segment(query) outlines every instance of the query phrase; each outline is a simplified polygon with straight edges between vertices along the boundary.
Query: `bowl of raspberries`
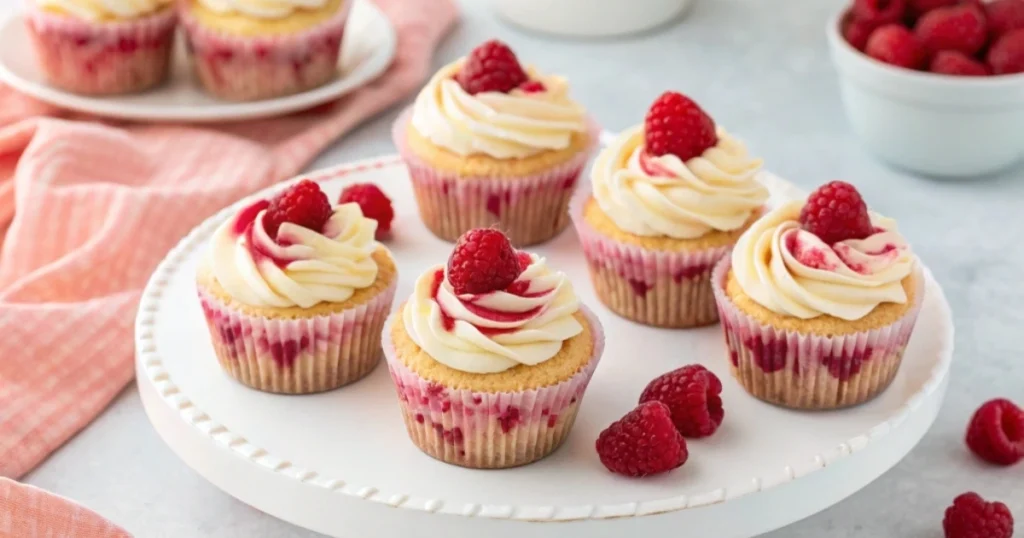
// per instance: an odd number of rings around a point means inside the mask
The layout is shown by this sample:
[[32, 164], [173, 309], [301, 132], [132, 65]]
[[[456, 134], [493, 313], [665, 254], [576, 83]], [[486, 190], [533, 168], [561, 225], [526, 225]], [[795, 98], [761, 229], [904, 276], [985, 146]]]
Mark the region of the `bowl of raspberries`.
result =
[[853, 130], [871, 152], [894, 166], [929, 176], [964, 178], [991, 175], [1019, 164], [1024, 156], [1024, 0], [853, 0], [853, 4], [828, 22], [827, 30], [832, 56], [838, 72], [843, 103]]

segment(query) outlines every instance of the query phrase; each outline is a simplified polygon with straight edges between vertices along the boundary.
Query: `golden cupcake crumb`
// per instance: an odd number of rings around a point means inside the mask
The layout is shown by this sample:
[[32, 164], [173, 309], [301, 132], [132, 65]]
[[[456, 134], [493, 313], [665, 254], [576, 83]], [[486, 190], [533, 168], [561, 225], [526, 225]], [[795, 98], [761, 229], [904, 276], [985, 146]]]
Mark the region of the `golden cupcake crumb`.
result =
[[554, 357], [535, 366], [520, 365], [500, 373], [486, 374], [468, 373], [451, 368], [433, 359], [412, 340], [405, 328], [401, 313], [407, 305], [403, 304], [399, 309], [391, 329], [391, 335], [398, 359], [413, 372], [420, 377], [454, 389], [482, 392], [513, 392], [551, 386], [567, 380], [584, 368], [593, 356], [594, 340], [591, 326], [581, 311], [573, 315], [584, 329], [582, 333], [564, 342], [561, 349]]

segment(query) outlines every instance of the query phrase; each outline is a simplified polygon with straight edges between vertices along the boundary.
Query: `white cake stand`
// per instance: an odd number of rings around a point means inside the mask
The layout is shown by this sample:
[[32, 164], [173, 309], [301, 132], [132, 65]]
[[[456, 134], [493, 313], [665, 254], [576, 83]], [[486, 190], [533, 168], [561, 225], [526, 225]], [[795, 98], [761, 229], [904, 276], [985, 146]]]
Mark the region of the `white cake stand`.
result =
[[[944, 293], [928, 273], [927, 299], [903, 366], [893, 385], [880, 398], [857, 408], [835, 412], [809, 413], [780, 409], [750, 398], [729, 376], [719, 327], [677, 332], [643, 327], [613, 316], [596, 301], [576, 239], [571, 230], [536, 250], [572, 276], [583, 301], [597, 312], [608, 334], [608, 347], [567, 444], [549, 458], [527, 467], [500, 471], [474, 471], [446, 465], [421, 454], [407, 438], [389, 377], [383, 365], [362, 382], [327, 394], [297, 397], [265, 394], [240, 386], [221, 372], [211, 349], [193, 283], [195, 266], [212, 230], [238, 206], [225, 210], [197, 228], [166, 257], [148, 285], [138, 314], [136, 335], [138, 383], [148, 415], [159, 434], [187, 464], [224, 491], [257, 508], [298, 525], [336, 537], [401, 537], [443, 534], [452, 537], [617, 537], [669, 531], [677, 538], [750, 537], [784, 526], [836, 504], [887, 471], [915, 446], [935, 419], [945, 392], [953, 344], [953, 325]], [[628, 479], [607, 473], [592, 448], [598, 432], [634, 406], [641, 390], [654, 376], [692, 361], [707, 365], [723, 379], [726, 419], [720, 431], [710, 439], [690, 442], [691, 460], [678, 471], [647, 479]], [[433, 237], [419, 222], [405, 171], [395, 157], [347, 165], [316, 174], [333, 198], [345, 182], [374, 181], [393, 197], [398, 215], [392, 247], [401, 272], [399, 298], [409, 295], [414, 278], [431, 265], [445, 261], [451, 246]], [[799, 194], [789, 183], [765, 174], [776, 201]]]

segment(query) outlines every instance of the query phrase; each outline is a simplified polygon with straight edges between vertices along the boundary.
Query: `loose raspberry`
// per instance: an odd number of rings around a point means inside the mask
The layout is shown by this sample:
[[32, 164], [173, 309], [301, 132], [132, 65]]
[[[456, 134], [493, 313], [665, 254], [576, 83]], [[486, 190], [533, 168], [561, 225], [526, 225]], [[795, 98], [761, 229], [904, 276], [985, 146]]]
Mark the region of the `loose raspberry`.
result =
[[939, 74], [943, 74], [955, 76], [986, 76], [990, 75], [989, 69], [985, 64], [974, 59], [974, 58], [957, 51], [940, 51], [932, 60], [929, 67], [929, 71]]
[[394, 212], [391, 200], [376, 185], [368, 183], [361, 183], [348, 186], [342, 192], [339, 199], [338, 204], [354, 203], [358, 204], [364, 216], [377, 221], [376, 239], [380, 239], [389, 233], [394, 216]]
[[517, 88], [526, 93], [538, 93], [546, 91], [546, 88], [542, 82], [534, 80], [526, 81]]
[[1018, 29], [1010, 32], [1001, 37], [988, 51], [987, 62], [993, 73], [997, 75], [1024, 73], [1024, 29]]
[[985, 46], [988, 36], [988, 29], [983, 10], [977, 4], [967, 3], [932, 10], [920, 18], [914, 28], [914, 34], [929, 53], [934, 54], [944, 50], [955, 50], [970, 56], [976, 54]]
[[1013, 534], [1014, 521], [1011, 513], [1006, 505], [1000, 502], [988, 502], [975, 492], [967, 492], [955, 498], [953, 504], [946, 509], [943, 521], [943, 527], [946, 538], [1011, 538]]
[[1012, 465], [1024, 458], [1024, 411], [1008, 400], [1004, 399], [994, 399], [982, 405], [974, 414], [969, 424], [966, 436], [966, 444], [977, 456], [991, 463], [1002, 465]]
[[906, 18], [912, 21], [916, 21], [921, 16], [935, 9], [951, 6], [958, 4], [962, 0], [907, 0]]
[[640, 477], [665, 472], [682, 466], [688, 458], [688, 452], [685, 441], [673, 424], [669, 408], [661, 402], [654, 401], [642, 403], [619, 420], [613, 423], [598, 436], [596, 448], [600, 459], [607, 469], [615, 473], [633, 477]]
[[470, 53], [457, 76], [457, 80], [463, 89], [471, 94], [486, 92], [494, 92], [507, 93], [527, 80], [527, 75], [519, 63], [515, 53], [504, 43], [498, 40], [490, 40], [478, 46]]
[[853, 185], [840, 181], [833, 181], [820, 187], [810, 194], [800, 214], [800, 221], [804, 229], [814, 234], [827, 244], [831, 244], [850, 239], [863, 239], [874, 233], [867, 207], [860, 194]]
[[332, 208], [328, 198], [317, 183], [307, 179], [303, 180], [277, 195], [271, 200], [264, 217], [263, 223], [266, 231], [270, 237], [275, 238], [281, 225], [286, 222], [319, 232], [332, 214]]
[[716, 145], [718, 140], [714, 121], [691, 99], [677, 92], [669, 91], [662, 94], [651, 106], [645, 118], [645, 128], [646, 150], [648, 154], [656, 156], [672, 154], [685, 161], [701, 155], [708, 149]]
[[888, 24], [877, 29], [870, 35], [864, 52], [871, 57], [889, 64], [910, 69], [919, 69], [925, 61], [925, 50], [913, 34], [906, 28], [898, 24]]
[[872, 23], [857, 19], [849, 14], [844, 19], [841, 27], [843, 38], [855, 48], [860, 51], [864, 51], [871, 33], [878, 27]]
[[460, 237], [448, 261], [447, 275], [456, 294], [481, 294], [504, 289], [514, 282], [522, 271], [517, 253], [503, 233], [495, 229], [475, 229], [467, 232]]
[[990, 35], [994, 38], [1000, 37], [1014, 30], [1020, 29], [1024, 29], [1024, 0], [998, 0], [983, 4], [988, 23]]
[[722, 383], [714, 374], [701, 365], [688, 365], [665, 374], [651, 381], [641, 394], [639, 402], [660, 401], [669, 407], [674, 425], [684, 437], [699, 438], [712, 435], [720, 425], [724, 417], [724, 412], [721, 399]]
[[854, 0], [852, 11], [855, 18], [861, 21], [870, 23], [877, 27], [888, 24], [897, 23], [902, 19], [906, 10], [906, 0]]

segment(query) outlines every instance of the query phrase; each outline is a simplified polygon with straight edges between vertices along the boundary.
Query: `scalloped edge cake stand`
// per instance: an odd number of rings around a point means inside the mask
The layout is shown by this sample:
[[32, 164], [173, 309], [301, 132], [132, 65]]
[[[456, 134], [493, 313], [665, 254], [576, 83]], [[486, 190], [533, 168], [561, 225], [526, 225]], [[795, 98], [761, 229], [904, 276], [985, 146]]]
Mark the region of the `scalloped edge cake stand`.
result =
[[[933, 365], [919, 388], [872, 428], [806, 460], [769, 465], [772, 471], [698, 493], [637, 502], [589, 505], [513, 505], [473, 503], [411, 495], [317, 471], [313, 462], [290, 461], [254, 444], [228, 426], [238, 417], [213, 416], [197, 406], [169, 373], [174, 356], [166, 356], [158, 346], [160, 331], [186, 331], [173, 322], [180, 316], [160, 316], [163, 305], [187, 300], [164, 290], [218, 224], [242, 204], [243, 200], [200, 225], [174, 248], [156, 270], [145, 291], [136, 322], [137, 383], [146, 412], [162, 439], [192, 468], [223, 491], [263, 511], [300, 526], [336, 537], [401, 537], [421, 535], [424, 528], [442, 530], [446, 536], [533, 537], [621, 537], [629, 533], [671, 532], [681, 538], [709, 536], [744, 538], [774, 530], [828, 508], [862, 488], [894, 466], [919, 442], [937, 416], [946, 390], [953, 346], [952, 316], [942, 291], [926, 269], [928, 281], [926, 309], [938, 325], [927, 360]], [[325, 181], [404, 174], [398, 158], [390, 156], [336, 167], [306, 176]], [[767, 173], [764, 178], [776, 197], [787, 198], [802, 194], [793, 185]], [[409, 444], [399, 450], [416, 450]], [[394, 420], [400, 424], [396, 406]]]

